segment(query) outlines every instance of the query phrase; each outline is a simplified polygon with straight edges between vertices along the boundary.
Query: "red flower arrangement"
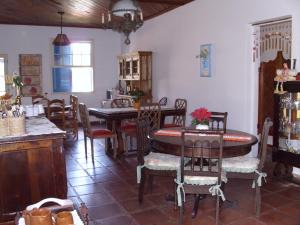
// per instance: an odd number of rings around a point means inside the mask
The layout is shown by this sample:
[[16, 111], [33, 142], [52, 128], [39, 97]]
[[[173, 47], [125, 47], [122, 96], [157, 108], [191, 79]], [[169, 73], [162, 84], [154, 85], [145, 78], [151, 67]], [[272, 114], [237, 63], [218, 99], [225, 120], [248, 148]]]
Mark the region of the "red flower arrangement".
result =
[[210, 112], [205, 108], [199, 108], [195, 110], [191, 113], [191, 115], [194, 119], [193, 118], [192, 123], [193, 125], [202, 124], [207, 125], [209, 124], [209, 120], [211, 116], [211, 112]]

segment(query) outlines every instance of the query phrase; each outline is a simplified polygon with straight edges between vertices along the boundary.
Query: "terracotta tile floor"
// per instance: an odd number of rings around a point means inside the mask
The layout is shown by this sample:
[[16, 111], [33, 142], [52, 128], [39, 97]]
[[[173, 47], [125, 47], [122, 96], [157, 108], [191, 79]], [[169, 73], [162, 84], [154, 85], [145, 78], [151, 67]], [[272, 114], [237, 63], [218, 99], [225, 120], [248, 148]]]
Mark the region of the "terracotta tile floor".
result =
[[[104, 149], [104, 140], [95, 140], [95, 165], [92, 164], [90, 155], [85, 159], [82, 133], [81, 132], [77, 142], [68, 142], [65, 144], [66, 150], [66, 160], [68, 179], [68, 194], [69, 198], [77, 198], [77, 200], [85, 202], [89, 209], [90, 224], [111, 225], [173, 225], [178, 224], [178, 210], [174, 208], [174, 203], [165, 201], [165, 195], [172, 194], [173, 186], [173, 182], [168, 178], [162, 178], [158, 177], [154, 179], [154, 185], [152, 193], [146, 189], [143, 205], [139, 204], [137, 198], [136, 169], [136, 158], [132, 156], [114, 160], [105, 154]], [[272, 177], [272, 170], [273, 164], [268, 162], [267, 170], [268, 174], [267, 182], [262, 189], [262, 210], [260, 218], [255, 218], [254, 211], [254, 193], [251, 187], [251, 182], [245, 181], [230, 180], [226, 186], [226, 197], [236, 202], [237, 206], [230, 208], [223, 206], [220, 213], [221, 225], [300, 225], [300, 186]], [[214, 224], [214, 218], [215, 202], [213, 198], [209, 197], [200, 202], [198, 215], [194, 220], [190, 217], [193, 204], [193, 197], [188, 195], [185, 207], [185, 225], [207, 225]]]

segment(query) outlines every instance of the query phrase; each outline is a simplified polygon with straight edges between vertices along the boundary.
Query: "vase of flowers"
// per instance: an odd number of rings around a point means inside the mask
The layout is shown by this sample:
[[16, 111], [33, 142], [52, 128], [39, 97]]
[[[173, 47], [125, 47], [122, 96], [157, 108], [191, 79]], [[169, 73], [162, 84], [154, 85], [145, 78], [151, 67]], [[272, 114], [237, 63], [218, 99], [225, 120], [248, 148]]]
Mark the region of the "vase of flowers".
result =
[[192, 118], [193, 116], [192, 125], [195, 125], [196, 129], [204, 130], [208, 130], [209, 128], [209, 120], [211, 116], [211, 112], [210, 112], [205, 108], [199, 108], [195, 110], [191, 113]]
[[133, 90], [129, 92], [129, 94], [132, 98], [134, 104], [134, 108], [139, 109], [141, 105], [141, 98], [145, 95], [143, 91], [140, 90], [135, 88], [134, 90], [133, 88]]

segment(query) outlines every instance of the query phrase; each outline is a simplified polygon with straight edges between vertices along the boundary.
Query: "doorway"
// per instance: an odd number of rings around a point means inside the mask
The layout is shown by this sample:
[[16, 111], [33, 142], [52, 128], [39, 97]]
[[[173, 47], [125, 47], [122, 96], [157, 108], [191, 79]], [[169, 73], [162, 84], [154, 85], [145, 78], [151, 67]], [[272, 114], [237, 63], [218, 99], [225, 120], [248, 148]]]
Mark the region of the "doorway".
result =
[[[264, 118], [269, 117], [274, 121], [274, 79], [276, 75], [276, 69], [280, 69], [283, 68], [283, 63], [291, 59], [292, 31], [292, 22], [291, 18], [285, 18], [261, 23], [254, 24], [254, 36], [253, 59], [256, 67], [255, 71], [258, 71], [258, 114], [257, 133], [260, 134], [263, 126]], [[272, 140], [268, 143], [272, 144]], [[272, 129], [270, 134], [272, 135]]]

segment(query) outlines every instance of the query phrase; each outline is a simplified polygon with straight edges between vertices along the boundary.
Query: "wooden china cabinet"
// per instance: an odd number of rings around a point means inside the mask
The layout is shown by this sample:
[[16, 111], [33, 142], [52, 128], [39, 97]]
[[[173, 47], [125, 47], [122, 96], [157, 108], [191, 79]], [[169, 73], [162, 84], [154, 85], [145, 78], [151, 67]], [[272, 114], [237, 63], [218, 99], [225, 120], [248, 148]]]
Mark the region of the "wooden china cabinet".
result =
[[125, 95], [129, 93], [130, 90], [137, 89], [142, 90], [145, 94], [144, 98], [152, 100], [152, 52], [146, 51], [140, 51], [134, 52], [118, 56], [119, 72], [119, 80], [122, 84], [122, 87], [125, 83]]

